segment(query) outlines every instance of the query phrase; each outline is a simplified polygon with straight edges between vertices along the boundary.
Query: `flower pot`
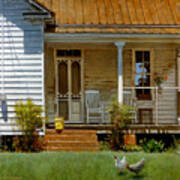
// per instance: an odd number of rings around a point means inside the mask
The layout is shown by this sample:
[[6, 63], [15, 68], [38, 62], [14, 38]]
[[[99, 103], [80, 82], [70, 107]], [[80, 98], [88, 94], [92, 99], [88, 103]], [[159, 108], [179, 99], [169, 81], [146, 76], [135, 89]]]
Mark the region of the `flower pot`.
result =
[[124, 145], [133, 145], [131, 146], [136, 145], [136, 135], [134, 134], [127, 134], [129, 135], [124, 135]]
[[161, 94], [162, 94], [163, 90], [161, 86], [159, 84], [158, 89], [158, 93]]

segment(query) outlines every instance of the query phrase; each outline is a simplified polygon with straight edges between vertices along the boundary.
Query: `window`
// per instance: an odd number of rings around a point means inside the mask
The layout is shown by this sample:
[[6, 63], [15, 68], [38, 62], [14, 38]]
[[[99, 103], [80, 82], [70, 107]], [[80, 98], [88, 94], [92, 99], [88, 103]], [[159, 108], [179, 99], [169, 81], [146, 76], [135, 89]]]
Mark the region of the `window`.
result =
[[76, 50], [57, 50], [56, 55], [58, 57], [81, 57], [81, 52], [82, 51], [78, 50], [74, 49]]
[[141, 89], [136, 89], [136, 95], [139, 100], [150, 100], [151, 98], [151, 93], [150, 89], [144, 88], [142, 87], [150, 87], [151, 83], [151, 77], [150, 60], [150, 51], [144, 51], [136, 50], [135, 53], [135, 72], [134, 76], [135, 86], [140, 88]]
[[153, 113], [152, 109], [141, 109], [141, 108], [137, 111], [139, 112], [138, 115], [139, 117], [138, 118], [140, 123], [143, 124], [152, 124], [153, 122]]

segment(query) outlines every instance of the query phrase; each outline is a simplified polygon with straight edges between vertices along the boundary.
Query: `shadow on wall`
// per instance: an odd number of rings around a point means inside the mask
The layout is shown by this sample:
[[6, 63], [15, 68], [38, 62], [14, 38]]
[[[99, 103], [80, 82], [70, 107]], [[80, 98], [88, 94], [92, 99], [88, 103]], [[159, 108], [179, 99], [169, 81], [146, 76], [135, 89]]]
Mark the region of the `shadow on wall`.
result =
[[[23, 16], [23, 12], [28, 12], [35, 11], [30, 6], [25, 0], [0, 0], [0, 7], [1, 21], [1, 26], [2, 32], [1, 30], [1, 35], [4, 36], [5, 52], [6, 52], [15, 58], [17, 56], [19, 56], [23, 54], [41, 54], [43, 50], [42, 41], [43, 41], [42, 26], [42, 22], [38, 21], [29, 22], [31, 21], [29, 20], [25, 20]], [[1, 36], [1, 38], [1, 43], [3, 40]]]

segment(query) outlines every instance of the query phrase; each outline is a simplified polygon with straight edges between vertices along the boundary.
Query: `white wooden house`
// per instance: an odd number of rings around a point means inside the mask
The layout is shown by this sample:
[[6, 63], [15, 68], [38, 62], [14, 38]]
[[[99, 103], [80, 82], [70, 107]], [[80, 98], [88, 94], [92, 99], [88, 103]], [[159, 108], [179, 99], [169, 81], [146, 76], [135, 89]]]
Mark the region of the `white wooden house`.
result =
[[[55, 116], [64, 116], [67, 126], [92, 127], [100, 127], [105, 126], [110, 123], [108, 114], [105, 112], [103, 120], [95, 119], [91, 121], [87, 121], [86, 115], [87, 115], [85, 92], [88, 90], [95, 90], [99, 92], [100, 98], [99, 103], [105, 106], [109, 104], [112, 100], [112, 96], [116, 95], [120, 103], [125, 102], [127, 97], [131, 99], [136, 112], [132, 127], [136, 130], [142, 127], [159, 128], [175, 132], [179, 132], [178, 120], [180, 115], [180, 88], [180, 4], [179, 0], [171, 0], [153, 1], [141, 0], [137, 1], [131, 0], [107, 0], [103, 1], [99, 0], [26, 0], [0, 0], [1, 29], [0, 36], [1, 40], [0, 57], [0, 82], [1, 86], [0, 93], [5, 93], [7, 97], [8, 107], [8, 122], [4, 122], [1, 114], [0, 125], [0, 134], [6, 135], [18, 132], [15, 127], [15, 122], [10, 121], [14, 116], [14, 111], [13, 106], [17, 100], [32, 98], [35, 103], [46, 107], [49, 122], [53, 122]], [[155, 85], [153, 79], [155, 75], [161, 78], [168, 77], [163, 81], [161, 93]]]

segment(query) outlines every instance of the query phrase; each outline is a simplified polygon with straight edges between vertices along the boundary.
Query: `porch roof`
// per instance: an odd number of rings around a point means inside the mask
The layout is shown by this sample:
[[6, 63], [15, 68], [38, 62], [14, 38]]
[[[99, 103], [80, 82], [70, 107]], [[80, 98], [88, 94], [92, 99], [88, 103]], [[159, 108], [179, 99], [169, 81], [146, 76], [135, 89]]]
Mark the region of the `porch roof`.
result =
[[123, 33], [162, 34], [180, 34], [180, 0], [116, 0], [37, 0], [35, 1], [47, 9], [55, 15], [55, 32], [66, 33]]

